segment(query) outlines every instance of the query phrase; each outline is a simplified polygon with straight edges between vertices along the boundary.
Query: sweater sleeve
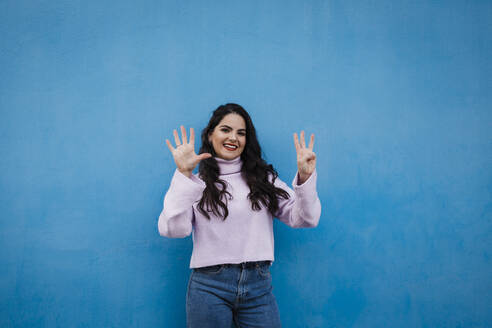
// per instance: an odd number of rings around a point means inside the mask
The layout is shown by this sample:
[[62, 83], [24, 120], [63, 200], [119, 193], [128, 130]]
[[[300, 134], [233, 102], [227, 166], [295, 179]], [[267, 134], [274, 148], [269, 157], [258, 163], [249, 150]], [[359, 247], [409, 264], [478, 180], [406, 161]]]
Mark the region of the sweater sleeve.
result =
[[318, 225], [321, 213], [321, 207], [316, 188], [317, 173], [316, 169], [307, 180], [299, 186], [298, 183], [298, 174], [297, 172], [292, 184], [293, 190], [287, 186], [284, 182], [277, 178], [274, 184], [277, 187], [283, 189], [289, 193], [290, 199], [285, 199], [279, 196], [279, 208], [275, 216], [281, 221], [287, 225], [294, 228], [302, 228], [315, 227]]
[[192, 231], [194, 217], [193, 208], [193, 204], [201, 198], [205, 185], [200, 179], [193, 175], [190, 179], [176, 169], [167, 192], [164, 198], [163, 204], [163, 208], [158, 220], [158, 231], [161, 236], [173, 238], [183, 238], [189, 236]]

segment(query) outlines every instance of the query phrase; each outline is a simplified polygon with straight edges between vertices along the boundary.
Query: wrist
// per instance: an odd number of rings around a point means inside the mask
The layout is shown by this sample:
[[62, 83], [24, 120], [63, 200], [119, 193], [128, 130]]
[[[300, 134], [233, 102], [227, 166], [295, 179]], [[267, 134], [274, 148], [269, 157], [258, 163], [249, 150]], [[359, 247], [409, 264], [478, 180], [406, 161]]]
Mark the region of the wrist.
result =
[[306, 174], [299, 172], [298, 175], [298, 183], [296, 184], [300, 185], [304, 183], [304, 182], [308, 180], [311, 174]]
[[178, 168], [179, 171], [184, 175], [189, 178], [191, 178], [192, 172], [192, 171], [181, 169]]

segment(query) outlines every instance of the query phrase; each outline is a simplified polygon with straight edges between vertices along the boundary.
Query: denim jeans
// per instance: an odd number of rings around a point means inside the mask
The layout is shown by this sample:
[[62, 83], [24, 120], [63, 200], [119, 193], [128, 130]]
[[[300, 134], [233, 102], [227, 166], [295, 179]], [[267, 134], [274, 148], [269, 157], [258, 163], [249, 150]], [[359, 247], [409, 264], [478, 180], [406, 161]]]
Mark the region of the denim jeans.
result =
[[187, 328], [231, 328], [233, 321], [237, 328], [250, 327], [267, 327], [272, 328], [281, 327], [277, 303], [272, 291], [272, 280], [270, 270], [271, 261], [262, 261], [258, 262], [244, 262], [240, 264], [224, 264], [192, 269], [189, 280], [186, 298]]

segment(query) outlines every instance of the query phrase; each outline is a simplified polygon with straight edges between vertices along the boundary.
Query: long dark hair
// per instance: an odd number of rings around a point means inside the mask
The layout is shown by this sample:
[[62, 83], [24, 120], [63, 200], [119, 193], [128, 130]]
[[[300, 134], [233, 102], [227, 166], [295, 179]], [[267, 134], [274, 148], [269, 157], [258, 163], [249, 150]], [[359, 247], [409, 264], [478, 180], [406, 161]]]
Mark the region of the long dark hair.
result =
[[[266, 163], [261, 156], [261, 148], [257, 139], [255, 128], [249, 115], [244, 108], [237, 104], [231, 103], [220, 106], [214, 111], [207, 126], [203, 130], [201, 134], [202, 145], [199, 151], [200, 154], [208, 152], [214, 156], [216, 156], [213, 146], [209, 140], [209, 137], [213, 132], [215, 128], [226, 115], [233, 113], [242, 116], [246, 124], [246, 143], [241, 156], [243, 162], [241, 173], [250, 189], [248, 196], [253, 210], [257, 211], [261, 210], [261, 205], [265, 206], [272, 215], [278, 210], [278, 196], [288, 200], [289, 195], [285, 190], [275, 187], [273, 183], [279, 175], [272, 165]], [[199, 165], [199, 175], [206, 185], [198, 205], [200, 211], [210, 220], [209, 211], [224, 220], [228, 217], [227, 200], [232, 200], [232, 196], [226, 189], [226, 182], [219, 178], [219, 167], [214, 157], [211, 157], [201, 161]], [[221, 185], [220, 190], [216, 184]]]

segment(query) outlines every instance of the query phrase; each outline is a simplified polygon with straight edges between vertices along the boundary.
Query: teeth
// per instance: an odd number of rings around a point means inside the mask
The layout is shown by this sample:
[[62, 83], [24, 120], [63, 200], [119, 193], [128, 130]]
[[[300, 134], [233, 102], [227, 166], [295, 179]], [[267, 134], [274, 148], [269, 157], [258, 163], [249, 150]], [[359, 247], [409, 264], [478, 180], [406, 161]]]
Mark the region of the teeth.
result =
[[225, 147], [229, 149], [237, 149], [238, 147], [234, 145], [224, 144], [224, 148]]

